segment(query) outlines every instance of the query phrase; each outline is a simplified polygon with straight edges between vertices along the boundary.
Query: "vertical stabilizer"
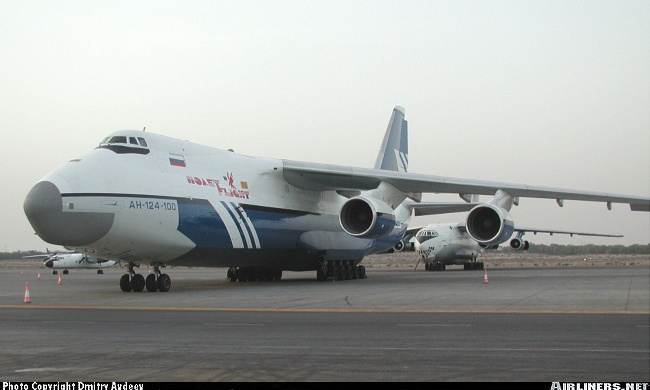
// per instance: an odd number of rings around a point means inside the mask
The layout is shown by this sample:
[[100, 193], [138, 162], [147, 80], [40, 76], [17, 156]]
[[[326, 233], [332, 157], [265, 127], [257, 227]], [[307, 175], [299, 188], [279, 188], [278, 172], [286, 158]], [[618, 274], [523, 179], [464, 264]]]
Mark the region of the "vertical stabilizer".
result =
[[408, 131], [407, 122], [405, 119], [405, 112], [404, 107], [396, 106], [393, 111], [380, 149], [374, 167], [376, 169], [396, 171], [403, 172], [407, 172], [408, 164]]

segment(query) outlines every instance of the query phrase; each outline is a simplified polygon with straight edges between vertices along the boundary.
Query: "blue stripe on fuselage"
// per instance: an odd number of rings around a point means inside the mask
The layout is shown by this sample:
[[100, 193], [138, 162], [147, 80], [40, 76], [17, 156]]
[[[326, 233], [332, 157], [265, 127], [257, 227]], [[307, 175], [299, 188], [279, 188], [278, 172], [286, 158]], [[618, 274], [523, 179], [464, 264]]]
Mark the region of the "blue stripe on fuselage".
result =
[[255, 228], [252, 224], [252, 220], [250, 220], [251, 224], [249, 226], [249, 220], [242, 208], [238, 205], [233, 202], [231, 202], [232, 207], [236, 212], [240, 220], [247, 232], [251, 242], [252, 248], [256, 248]]
[[[231, 209], [226, 202], [222, 201], [221, 203], [224, 207], [235, 224], [239, 233], [241, 239], [244, 247], [244, 249], [248, 249], [248, 245], [245, 234], [244, 233], [242, 227], [240, 223], [238, 223], [238, 219], [237, 217]], [[231, 203], [235, 208], [234, 204]], [[254, 244], [253, 247], [254, 249]]]
[[180, 198], [178, 201], [179, 224], [177, 230], [189, 238], [198, 247], [233, 248], [229, 234], [221, 217], [210, 203], [204, 199], [190, 199]]
[[[301, 236], [306, 230], [323, 231], [329, 231], [334, 232], [341, 231], [336, 215], [327, 216], [294, 210], [273, 208], [232, 203], [226, 205], [222, 203], [228, 211], [229, 215], [220, 216], [210, 202], [204, 199], [178, 199], [179, 211], [179, 223], [178, 230], [194, 242], [197, 248], [208, 249], [228, 249], [234, 248], [223, 218], [230, 218], [234, 220], [246, 248], [279, 249], [296, 249]], [[395, 229], [388, 234], [375, 240], [368, 247], [367, 238], [364, 245], [341, 249], [360, 250], [361, 257], [368, 253], [390, 249], [403, 235], [404, 229]], [[257, 232], [259, 240], [259, 246], [255, 245], [253, 231]], [[250, 238], [251, 246], [246, 245], [246, 234]], [[248, 225], [246, 215], [253, 225]]]
[[255, 230], [259, 239], [260, 247], [266, 249], [295, 249], [297, 245], [300, 235], [306, 231], [305, 227], [318, 228], [327, 230], [331, 229], [325, 218], [310, 213], [286, 209], [271, 208], [251, 205], [240, 205], [254, 226], [250, 228]]
[[[297, 211], [244, 205], [222, 202], [229, 215], [220, 216], [210, 202], [204, 199], [190, 199], [182, 198], [178, 200], [179, 214], [179, 222], [178, 231], [185, 235], [200, 248], [233, 248], [232, 241], [224, 222], [223, 218], [231, 218], [235, 223], [245, 247], [249, 248], [245, 237], [249, 236], [252, 248], [258, 248], [253, 234], [253, 228], [257, 233], [259, 240], [259, 247], [267, 249], [294, 249], [300, 235], [305, 231], [304, 224], [296, 220], [300, 218], [319, 218], [311, 214]], [[249, 226], [244, 214], [240, 211], [239, 206], [244, 209], [253, 226]], [[314, 226], [313, 222], [308, 226]]]

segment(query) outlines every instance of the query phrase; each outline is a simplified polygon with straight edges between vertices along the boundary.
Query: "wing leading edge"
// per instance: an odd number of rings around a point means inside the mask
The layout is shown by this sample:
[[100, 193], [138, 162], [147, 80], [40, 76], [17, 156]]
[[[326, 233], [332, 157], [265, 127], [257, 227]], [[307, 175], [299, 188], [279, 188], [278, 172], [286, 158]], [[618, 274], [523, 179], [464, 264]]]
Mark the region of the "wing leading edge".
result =
[[571, 236], [575, 235], [586, 236], [613, 237], [618, 238], [623, 237], [623, 235], [603, 234], [599, 233], [579, 232], [572, 231], [554, 230], [546, 229], [524, 228], [515, 228], [514, 232], [523, 234], [526, 233], [531, 233], [535, 234], [540, 233], [547, 233], [551, 235], [556, 234], [566, 234]]
[[650, 212], [650, 198], [601, 192], [583, 191], [541, 186], [457, 178], [382, 170], [314, 163], [287, 160], [283, 160], [283, 177], [289, 183], [297, 187], [309, 190], [318, 191], [373, 190], [377, 188], [381, 182], [385, 182], [405, 193], [447, 193], [489, 195], [494, 195], [497, 190], [503, 190], [514, 197], [540, 198], [555, 199], [559, 206], [563, 206], [564, 200], [603, 202], [610, 208], [612, 203], [629, 204], [631, 211], [643, 211]]

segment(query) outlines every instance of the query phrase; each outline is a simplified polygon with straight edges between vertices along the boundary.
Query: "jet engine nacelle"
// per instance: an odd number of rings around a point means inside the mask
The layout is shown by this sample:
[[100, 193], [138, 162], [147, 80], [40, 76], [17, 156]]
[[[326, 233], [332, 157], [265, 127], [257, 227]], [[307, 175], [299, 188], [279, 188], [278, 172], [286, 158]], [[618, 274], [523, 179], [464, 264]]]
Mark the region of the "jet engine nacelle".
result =
[[525, 240], [523, 240], [519, 238], [515, 238], [510, 241], [510, 245], [513, 249], [518, 250], [528, 250], [529, 248], [529, 242]]
[[512, 235], [514, 231], [514, 224], [508, 212], [502, 208], [492, 204], [483, 204], [473, 208], [469, 213], [466, 222], [467, 233], [481, 246], [488, 246], [497, 245], [507, 241]]
[[393, 249], [395, 252], [410, 251], [414, 251], [414, 244], [410, 242], [407, 242], [403, 240], [401, 240], [396, 244], [394, 245]]
[[392, 231], [395, 226], [395, 217], [393, 209], [385, 202], [376, 199], [357, 196], [348, 200], [341, 209], [339, 219], [341, 225], [345, 232], [353, 236], [363, 238], [375, 238], [383, 236]]

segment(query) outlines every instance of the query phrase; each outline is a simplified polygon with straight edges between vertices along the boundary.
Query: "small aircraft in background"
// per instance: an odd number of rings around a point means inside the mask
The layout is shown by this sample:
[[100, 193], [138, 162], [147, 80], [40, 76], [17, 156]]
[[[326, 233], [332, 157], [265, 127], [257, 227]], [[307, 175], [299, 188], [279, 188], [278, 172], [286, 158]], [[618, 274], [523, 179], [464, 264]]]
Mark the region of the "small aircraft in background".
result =
[[[459, 222], [454, 223], [433, 223], [418, 229], [409, 229], [409, 232], [415, 236], [409, 249], [417, 252], [419, 260], [425, 262], [425, 271], [444, 271], [447, 265], [463, 265], [465, 270], [484, 270], [484, 263], [476, 260], [478, 256], [488, 249], [495, 249], [500, 245], [486, 245], [478, 242], [468, 234], [466, 224]], [[622, 237], [622, 235], [615, 235], [555, 230], [528, 228], [513, 228], [514, 237], [510, 241], [510, 247], [517, 250], [528, 250], [530, 245], [528, 241], [523, 239], [523, 235], [527, 232], [537, 233], [560, 234], [609, 237]]]
[[68, 274], [70, 269], [97, 269], [97, 274], [103, 274], [103, 268], [112, 267], [119, 263], [119, 261], [103, 259], [75, 252], [61, 253], [56, 252], [51, 255], [47, 249], [47, 254], [39, 255], [26, 256], [23, 258], [43, 258], [43, 264], [48, 268], [53, 269], [53, 274], [57, 274], [59, 269], [63, 269], [63, 274]]

